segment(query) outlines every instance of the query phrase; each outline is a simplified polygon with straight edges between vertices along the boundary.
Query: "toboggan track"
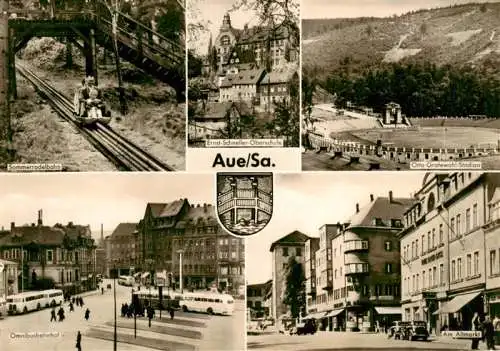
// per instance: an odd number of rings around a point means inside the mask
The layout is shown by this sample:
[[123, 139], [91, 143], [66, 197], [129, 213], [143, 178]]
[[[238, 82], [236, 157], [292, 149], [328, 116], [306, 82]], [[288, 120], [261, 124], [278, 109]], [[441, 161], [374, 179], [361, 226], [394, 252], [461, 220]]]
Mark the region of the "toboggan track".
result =
[[18, 72], [34, 86], [37, 91], [47, 99], [52, 107], [62, 118], [70, 123], [100, 152], [120, 170], [125, 171], [175, 171], [174, 168], [164, 163], [135, 144], [116, 132], [108, 126], [98, 122], [94, 128], [86, 128], [79, 125], [73, 114], [73, 103], [65, 96], [60, 92], [37, 76], [31, 71], [25, 67], [17, 64], [16, 68]]

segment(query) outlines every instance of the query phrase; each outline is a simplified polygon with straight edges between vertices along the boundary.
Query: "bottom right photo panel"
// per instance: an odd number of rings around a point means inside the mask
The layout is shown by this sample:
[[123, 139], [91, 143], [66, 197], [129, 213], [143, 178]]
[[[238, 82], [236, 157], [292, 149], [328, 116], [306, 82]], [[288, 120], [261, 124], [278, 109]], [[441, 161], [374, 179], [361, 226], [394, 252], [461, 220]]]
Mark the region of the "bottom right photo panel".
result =
[[406, 349], [438, 350], [494, 349], [494, 344], [500, 344], [500, 173], [474, 172], [384, 172], [309, 173], [274, 174], [275, 187], [272, 219], [263, 231], [246, 239], [246, 256], [247, 350], [327, 350]]

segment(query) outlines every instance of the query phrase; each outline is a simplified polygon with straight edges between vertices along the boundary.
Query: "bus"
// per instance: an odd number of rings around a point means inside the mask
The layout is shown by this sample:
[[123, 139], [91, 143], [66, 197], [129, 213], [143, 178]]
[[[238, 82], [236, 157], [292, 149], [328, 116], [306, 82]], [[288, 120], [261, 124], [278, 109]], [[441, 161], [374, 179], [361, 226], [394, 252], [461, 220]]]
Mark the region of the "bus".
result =
[[8, 314], [18, 314], [25, 313], [36, 310], [41, 310], [45, 306], [46, 296], [43, 291], [34, 291], [30, 292], [26, 292], [14, 295], [7, 296]]
[[7, 303], [6, 299], [0, 297], [0, 319], [4, 319], [7, 314]]
[[201, 291], [203, 292], [194, 292], [178, 293], [174, 294], [174, 299], [179, 300], [179, 304], [184, 312], [201, 312], [211, 314], [232, 315], [234, 310], [234, 299], [231, 295], [212, 292]]
[[[133, 292], [133, 299], [132, 303], [134, 303], [134, 299], [138, 305], [143, 309], [151, 304], [154, 309], [160, 309], [159, 290], [155, 289], [141, 289], [141, 290]], [[172, 299], [172, 298], [169, 294], [163, 293], [162, 296], [162, 310], [165, 310], [169, 308], [180, 309], [179, 300]]]
[[129, 286], [133, 286], [134, 281], [135, 283], [135, 278], [131, 276], [119, 276], [118, 280], [118, 284], [120, 285]]
[[52, 307], [58, 305], [62, 305], [62, 304], [64, 300], [64, 295], [62, 290], [58, 289], [52, 289], [48, 290], [45, 290], [41, 292], [44, 293], [45, 299], [44, 303], [44, 307]]

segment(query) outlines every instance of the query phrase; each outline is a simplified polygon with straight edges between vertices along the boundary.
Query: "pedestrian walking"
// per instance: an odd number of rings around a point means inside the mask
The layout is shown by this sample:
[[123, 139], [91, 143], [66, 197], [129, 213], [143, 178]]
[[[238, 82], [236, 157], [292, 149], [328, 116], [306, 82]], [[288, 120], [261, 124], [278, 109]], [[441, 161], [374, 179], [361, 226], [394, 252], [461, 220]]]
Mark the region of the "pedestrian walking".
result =
[[150, 306], [148, 306], [147, 310], [147, 314], [149, 323], [149, 327], [151, 327], [151, 321], [154, 316], [154, 309]]
[[56, 315], [56, 311], [54, 306], [51, 311], [51, 317], [50, 322], [55, 321], [57, 321]]
[[81, 334], [79, 330], [77, 334], [76, 345], [76, 349], [79, 351], [83, 350], [81, 348]]
[[90, 310], [87, 308], [85, 312], [85, 318], [88, 322], [88, 320], [90, 316]]
[[174, 315], [175, 311], [173, 307], [169, 307], [169, 311], [171, 319], [172, 320], [174, 319]]
[[70, 311], [71, 312], [75, 311], [74, 310], [73, 302], [72, 304], [71, 301], [69, 305]]
[[105, 288], [101, 287], [101, 292], [103, 296], [104, 293], [104, 289]]
[[83, 299], [84, 298], [80, 297], [80, 304], [82, 308], [84, 304]]
[[61, 323], [65, 318], [64, 314], [64, 310], [61, 306], [58, 312], [59, 320]]
[[74, 305], [75, 303], [75, 298], [73, 297], [72, 296], [71, 301]]
[[489, 315], [488, 316], [487, 315], [483, 324], [483, 335], [487, 345], [487, 349], [490, 350], [495, 350], [495, 339], [494, 341], [495, 332], [493, 324]]
[[[475, 312], [471, 322], [472, 328], [473, 331], [477, 331], [481, 330], [481, 324], [479, 318], [479, 316], [477, 312]], [[478, 348], [480, 339], [478, 338], [473, 338], [472, 341], [471, 349], [473, 350], [477, 350]]]

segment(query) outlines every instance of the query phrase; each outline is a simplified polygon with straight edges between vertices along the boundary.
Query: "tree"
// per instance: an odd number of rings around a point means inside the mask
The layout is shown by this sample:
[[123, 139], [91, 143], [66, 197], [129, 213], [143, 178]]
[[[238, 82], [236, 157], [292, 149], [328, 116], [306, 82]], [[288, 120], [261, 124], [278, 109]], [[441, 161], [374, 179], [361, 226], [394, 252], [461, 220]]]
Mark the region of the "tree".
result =
[[305, 288], [305, 277], [303, 265], [295, 260], [295, 257], [291, 257], [288, 262], [287, 266], [286, 281], [286, 285], [284, 294], [283, 303], [289, 307], [292, 317], [296, 318], [305, 312], [306, 301]]

